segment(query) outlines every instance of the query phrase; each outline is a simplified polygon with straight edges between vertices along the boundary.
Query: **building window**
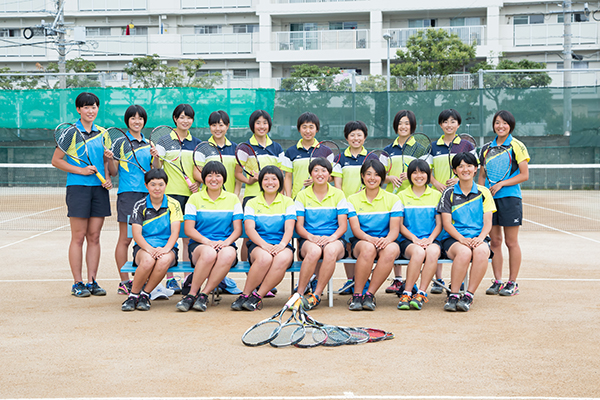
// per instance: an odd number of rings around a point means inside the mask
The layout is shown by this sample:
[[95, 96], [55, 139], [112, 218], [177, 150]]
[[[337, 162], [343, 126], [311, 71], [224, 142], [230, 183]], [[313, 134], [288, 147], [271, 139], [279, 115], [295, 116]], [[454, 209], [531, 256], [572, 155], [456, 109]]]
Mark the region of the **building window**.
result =
[[318, 29], [318, 24], [314, 23], [294, 23], [290, 24], [290, 30], [293, 31], [317, 31]]
[[[141, 27], [135, 26], [134, 28], [130, 28], [129, 31], [129, 35], [134, 35], [147, 36], [148, 34], [148, 27]], [[126, 28], [122, 28], [122, 35], [126, 35], [127, 33], [127, 28], [125, 27]]]
[[459, 18], [452, 18], [450, 22], [451, 27], [452, 26], [477, 26], [482, 25], [480, 17], [461, 17]]
[[196, 72], [196, 77], [200, 77], [213, 76], [218, 74], [222, 75], [222, 70], [218, 70], [214, 69], [216, 70], [201, 70]]
[[[589, 69], [589, 62], [587, 61], [572, 61], [572, 69], [583, 69], [581, 70]], [[557, 65], [557, 69], [563, 69], [564, 67], [564, 62], [558, 62]]]
[[329, 25], [329, 30], [347, 30], [358, 29], [358, 26], [357, 22], [330, 22]]
[[19, 37], [20, 35], [20, 29], [13, 29], [7, 28], [9, 29], [0, 29], [0, 37]]
[[111, 34], [111, 28], [109, 27], [86, 27], [86, 36], [110, 36]]
[[259, 30], [259, 25], [257, 24], [247, 24], [243, 25], [233, 25], [233, 32], [236, 33], [257, 33]]
[[436, 19], [416, 19], [418, 20], [409, 19], [409, 28], [416, 28], [433, 27], [437, 26], [437, 22]]
[[541, 14], [537, 14], [535, 15], [520, 15], [514, 16], [513, 20], [513, 24], [515, 25], [536, 24], [540, 24], [544, 23], [544, 16]]
[[195, 35], [212, 34], [218, 34], [222, 33], [222, 26], [220, 25], [204, 25], [200, 26], [195, 26]]
[[[571, 16], [571, 22], [588, 22], [590, 18], [583, 13], [572, 13]], [[558, 14], [557, 17], [557, 22], [560, 23], [564, 23], [564, 14]]]
[[259, 70], [257, 69], [241, 69], [237, 70], [232, 70], [233, 74], [232, 74], [234, 79], [241, 79], [258, 78], [259, 76]]

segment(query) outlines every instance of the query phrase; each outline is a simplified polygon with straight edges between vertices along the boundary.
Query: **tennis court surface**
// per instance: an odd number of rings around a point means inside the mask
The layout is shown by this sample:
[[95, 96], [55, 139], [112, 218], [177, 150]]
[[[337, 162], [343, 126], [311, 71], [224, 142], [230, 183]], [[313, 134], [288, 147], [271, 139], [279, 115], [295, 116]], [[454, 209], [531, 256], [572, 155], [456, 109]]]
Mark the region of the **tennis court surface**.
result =
[[[280, 284], [278, 297], [265, 300], [264, 310], [250, 313], [230, 311], [231, 296], [224, 296], [222, 302], [204, 313], [175, 311], [176, 298], [153, 302], [150, 312], [122, 313], [119, 306], [125, 298], [116, 294], [118, 278], [112, 254], [117, 237], [114, 221], [108, 219], [101, 239], [103, 251], [98, 280], [108, 291], [107, 297], [78, 299], [70, 295], [71, 277], [67, 261], [68, 229], [63, 200], [64, 189], [49, 190], [41, 203], [38, 196], [22, 196], [26, 188], [3, 188], [0, 216], [0, 245], [3, 261], [0, 271], [0, 398], [276, 398], [283, 399], [400, 398], [404, 399], [443, 398], [600, 398], [600, 321], [600, 270], [600, 214], [596, 212], [600, 198], [599, 191], [526, 191], [524, 197], [526, 219], [521, 235], [523, 262], [519, 280], [521, 295], [510, 298], [484, 295], [491, 278], [491, 268], [477, 293], [470, 313], [448, 313], [443, 311], [444, 296], [432, 295], [422, 311], [397, 311], [398, 297], [381, 292], [377, 295], [377, 311], [353, 313], [347, 310], [347, 297], [334, 295], [334, 309], [322, 305], [310, 313], [320, 321], [341, 325], [378, 327], [395, 333], [395, 340], [361, 345], [311, 349], [258, 347], [249, 349], [239, 339], [247, 328], [277, 311], [290, 295], [289, 276]], [[339, 264], [333, 279], [336, 290], [344, 281], [343, 267]], [[244, 282], [243, 274], [232, 274], [240, 286]], [[6, 212], [8, 203], [23, 209]]]

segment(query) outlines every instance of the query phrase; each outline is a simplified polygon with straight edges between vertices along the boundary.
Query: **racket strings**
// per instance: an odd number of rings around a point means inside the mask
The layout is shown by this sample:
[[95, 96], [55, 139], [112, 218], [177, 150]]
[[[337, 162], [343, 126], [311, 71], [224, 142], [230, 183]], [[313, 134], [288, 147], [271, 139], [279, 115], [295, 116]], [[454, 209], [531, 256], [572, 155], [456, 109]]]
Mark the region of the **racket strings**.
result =
[[271, 339], [277, 335], [279, 330], [281, 326], [279, 322], [275, 320], [270, 320], [254, 326], [247, 331], [244, 335], [242, 339], [245, 344], [250, 346], [254, 346], [267, 343]]
[[485, 158], [485, 169], [488, 180], [492, 182], [497, 182], [503, 179], [510, 173], [512, 165], [512, 160], [510, 154], [507, 150], [503, 149], [491, 149], [487, 154]]
[[305, 326], [305, 335], [296, 345], [299, 347], [313, 347], [317, 346], [321, 344], [327, 340], [327, 333], [324, 329], [314, 326]]

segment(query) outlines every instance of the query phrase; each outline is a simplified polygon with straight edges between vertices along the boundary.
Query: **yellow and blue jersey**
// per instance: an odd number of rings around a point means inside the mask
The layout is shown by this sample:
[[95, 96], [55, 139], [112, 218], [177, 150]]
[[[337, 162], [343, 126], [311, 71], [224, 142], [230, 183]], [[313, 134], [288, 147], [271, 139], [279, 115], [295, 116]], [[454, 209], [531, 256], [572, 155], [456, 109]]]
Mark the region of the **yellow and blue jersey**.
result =
[[[397, 137], [394, 142], [382, 149], [390, 155], [392, 162], [392, 167], [388, 175], [398, 176], [402, 173], [407, 171], [408, 165], [416, 158], [405, 154], [403, 158], [403, 153], [406, 152], [407, 148], [414, 146], [422, 146], [418, 144], [412, 136], [411, 136], [402, 147], [399, 143], [399, 138]], [[408, 179], [403, 182], [398, 191], [404, 190], [410, 186]], [[390, 183], [386, 187], [387, 192], [393, 192], [395, 189], [394, 185]], [[430, 154], [422, 158], [431, 165], [432, 163], [432, 158]]]
[[[246, 142], [251, 145], [257, 156], [261, 169], [269, 165], [273, 165], [281, 168], [281, 161], [284, 155], [282, 147], [277, 143], [271, 140], [269, 136], [266, 137], [266, 146], [264, 147], [260, 145], [254, 135]], [[246, 184], [245, 187], [244, 197], [256, 196], [261, 192], [260, 187], [258, 182], [250, 185]]]
[[[530, 162], [530, 158], [526, 146], [521, 142], [513, 137], [511, 133], [500, 146], [508, 149], [511, 155], [512, 161], [510, 174], [504, 180], [515, 177], [520, 173], [519, 164], [524, 161]], [[520, 183], [516, 185], [504, 186], [492, 196], [496, 199], [498, 198], [513, 197], [522, 198]], [[480, 155], [480, 164], [482, 164], [489, 148], [499, 146], [497, 142], [498, 136], [493, 141], [485, 145], [482, 149]], [[486, 177], [485, 185], [488, 189], [491, 186], [489, 181]]]
[[[466, 194], [462, 192], [459, 184], [447, 188], [443, 193], [437, 208], [438, 213], [448, 213], [452, 214], [452, 224], [461, 235], [466, 238], [474, 238], [480, 235], [483, 228], [483, 215], [488, 212], [496, 212], [496, 206], [490, 191], [486, 188], [473, 182], [471, 190]], [[444, 231], [440, 236], [440, 240], [448, 238], [449, 234]]]
[[253, 220], [255, 223], [255, 229], [262, 239], [271, 244], [275, 245], [280, 243], [285, 232], [285, 222], [289, 220], [296, 220], [296, 211], [294, 201], [288, 197], [278, 193], [274, 201], [270, 205], [265, 201], [262, 191], [258, 195], [247, 202], [244, 212], [244, 220]]
[[[180, 158], [173, 162], [180, 168], [184, 167], [183, 170], [188, 177], [193, 181], [193, 170], [195, 167], [193, 160], [193, 152], [195, 148], [201, 141], [195, 137], [188, 131], [187, 135], [181, 142], [182, 149]], [[189, 197], [192, 193], [180, 171], [167, 162], [163, 162], [163, 167], [169, 179], [166, 189], [167, 194], [186, 196]], [[171, 138], [175, 140], [179, 140], [176, 131], [171, 131]], [[173, 156], [170, 150], [165, 157], [172, 160]]]
[[[132, 225], [142, 225], [142, 235], [151, 247], [162, 247], [166, 245], [171, 235], [171, 224], [174, 222], [179, 222], [183, 221], [183, 214], [179, 202], [165, 195], [160, 207], [157, 211], [153, 206], [149, 195], [135, 203], [129, 223]], [[174, 247], [178, 247], [176, 243]]]
[[300, 139], [295, 146], [292, 146], [287, 149], [284, 154], [281, 161], [281, 169], [287, 173], [292, 173], [292, 198], [296, 198], [296, 196], [304, 187], [304, 181], [310, 178], [308, 169], [312, 152], [319, 142], [315, 139], [309, 148], [305, 149], [302, 144], [302, 139]]
[[[83, 126], [80, 119], [75, 124], [82, 134], [86, 141], [88, 155], [92, 165], [96, 167], [99, 174], [106, 178], [104, 162], [104, 143], [109, 149], [110, 145], [110, 138], [104, 129], [92, 123], [91, 132], [87, 132]], [[68, 172], [67, 177], [66, 186], [78, 185], [85, 186], [101, 186], [102, 184], [96, 175], [82, 175]], [[88, 161], [84, 153], [83, 142], [77, 144], [74, 138], [73, 142], [67, 151], [67, 155], [73, 155], [83, 160]], [[82, 168], [86, 168], [87, 164], [67, 156], [66, 160], [70, 164]]]
[[[222, 158], [222, 162], [226, 169], [227, 173], [227, 180], [224, 184], [225, 190], [231, 193], [234, 193], [236, 181], [235, 176], [235, 167], [237, 164], [235, 156], [235, 149], [237, 145], [236, 143], [232, 142], [225, 138], [225, 143], [223, 147], [219, 147], [212, 136], [207, 141], [217, 147], [220, 153]], [[220, 161], [218, 157], [214, 156], [206, 159], [202, 166], [207, 162], [212, 161]]]
[[360, 176], [360, 169], [365, 158], [368, 153], [364, 146], [356, 157], [353, 156], [349, 147], [342, 153], [338, 169], [334, 171], [333, 176], [341, 176], [342, 180], [342, 190], [346, 197], [348, 197], [360, 191], [362, 186]]
[[[244, 218], [241, 204], [238, 197], [234, 194], [223, 190], [216, 200], [212, 200], [209, 196], [206, 188], [202, 188], [199, 192], [192, 194], [186, 204], [184, 220], [190, 220], [195, 221], [195, 229], [202, 235], [212, 241], [222, 241], [227, 239], [233, 232], [233, 222]], [[189, 242], [193, 243], [192, 238]]]
[[[443, 184], [452, 176], [454, 176], [451, 170], [449, 159], [449, 155], [450, 149], [448, 145], [446, 145], [444, 141], [445, 135], [442, 135], [436, 142], [432, 142], [432, 147], [431, 151], [432, 159], [432, 173], [437, 181]], [[457, 133], [452, 141], [453, 144], [460, 143], [462, 139]], [[474, 149], [470, 152], [477, 157], [476, 149]]]
[[[410, 186], [397, 194], [401, 203], [401, 212], [403, 219], [403, 225], [414, 235], [421, 239], [428, 238], [432, 234], [436, 227], [436, 217], [438, 213], [436, 209], [441, 197], [441, 193], [433, 188], [427, 186], [424, 193], [420, 197], [414, 194], [412, 186]], [[398, 241], [408, 240], [404, 236], [400, 235]]]
[[[135, 192], [148, 193], [145, 183], [144, 174], [140, 169], [124, 161], [120, 161], [118, 169], [119, 183], [118, 194], [126, 192]], [[138, 162], [145, 171], [151, 170], [152, 157], [150, 154], [150, 141], [142, 135], [139, 141], [135, 138], [127, 130], [126, 134], [131, 142], [133, 151]], [[122, 148], [119, 148], [120, 154], [116, 154], [119, 158], [130, 160], [134, 157], [132, 153], [124, 154]]]
[[398, 196], [381, 189], [371, 204], [367, 198], [365, 189], [353, 195], [348, 198], [348, 218], [358, 217], [361, 230], [371, 236], [380, 238], [388, 235], [389, 231], [390, 219], [394, 217], [401, 217], [401, 209], [402, 205]]
[[299, 193], [295, 201], [297, 217], [304, 217], [304, 228], [311, 234], [321, 236], [330, 236], [339, 228], [338, 219], [338, 215], [348, 215], [348, 206], [344, 195], [342, 191], [332, 186], [328, 185], [328, 192], [321, 202], [319, 201], [314, 193], [312, 185]]

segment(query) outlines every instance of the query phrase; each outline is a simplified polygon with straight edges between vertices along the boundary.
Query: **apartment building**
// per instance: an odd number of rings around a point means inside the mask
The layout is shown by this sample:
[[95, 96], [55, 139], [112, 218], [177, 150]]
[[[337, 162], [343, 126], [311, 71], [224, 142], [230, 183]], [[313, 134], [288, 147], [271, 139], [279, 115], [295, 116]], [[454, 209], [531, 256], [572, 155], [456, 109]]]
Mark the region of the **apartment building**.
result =
[[[387, 43], [383, 36], [389, 33], [392, 58], [397, 49], [403, 49], [408, 38], [419, 30], [431, 27], [456, 33], [465, 42], [477, 42], [477, 59], [496, 62], [500, 56], [516, 60], [524, 58], [546, 62], [549, 68], [563, 68], [563, 16], [560, 2], [517, 0], [456, 0], [451, 2], [440, 0], [423, 0], [415, 3], [403, 0], [91, 0], [64, 0], [64, 16], [68, 40], [83, 40], [81, 45], [69, 45], [67, 58], [81, 57], [96, 62], [98, 70], [107, 72], [111, 80], [127, 84], [127, 76], [121, 71], [134, 57], [157, 53], [171, 65], [183, 58], [201, 58], [206, 61], [202, 73], [222, 72], [227, 78], [222, 86], [277, 88], [281, 79], [290, 76], [294, 64], [307, 63], [333, 66], [356, 71], [357, 75], [385, 74], [387, 61]], [[26, 28], [52, 21], [56, 6], [55, 0], [0, 0], [0, 67], [9, 67], [13, 70], [36, 71], [36, 65], [59, 60], [52, 37], [45, 37], [39, 32], [28, 40], [22, 36]], [[574, 68], [600, 68], [600, 11], [600, 2], [573, 2], [572, 33], [573, 52], [583, 58], [573, 63]]]

